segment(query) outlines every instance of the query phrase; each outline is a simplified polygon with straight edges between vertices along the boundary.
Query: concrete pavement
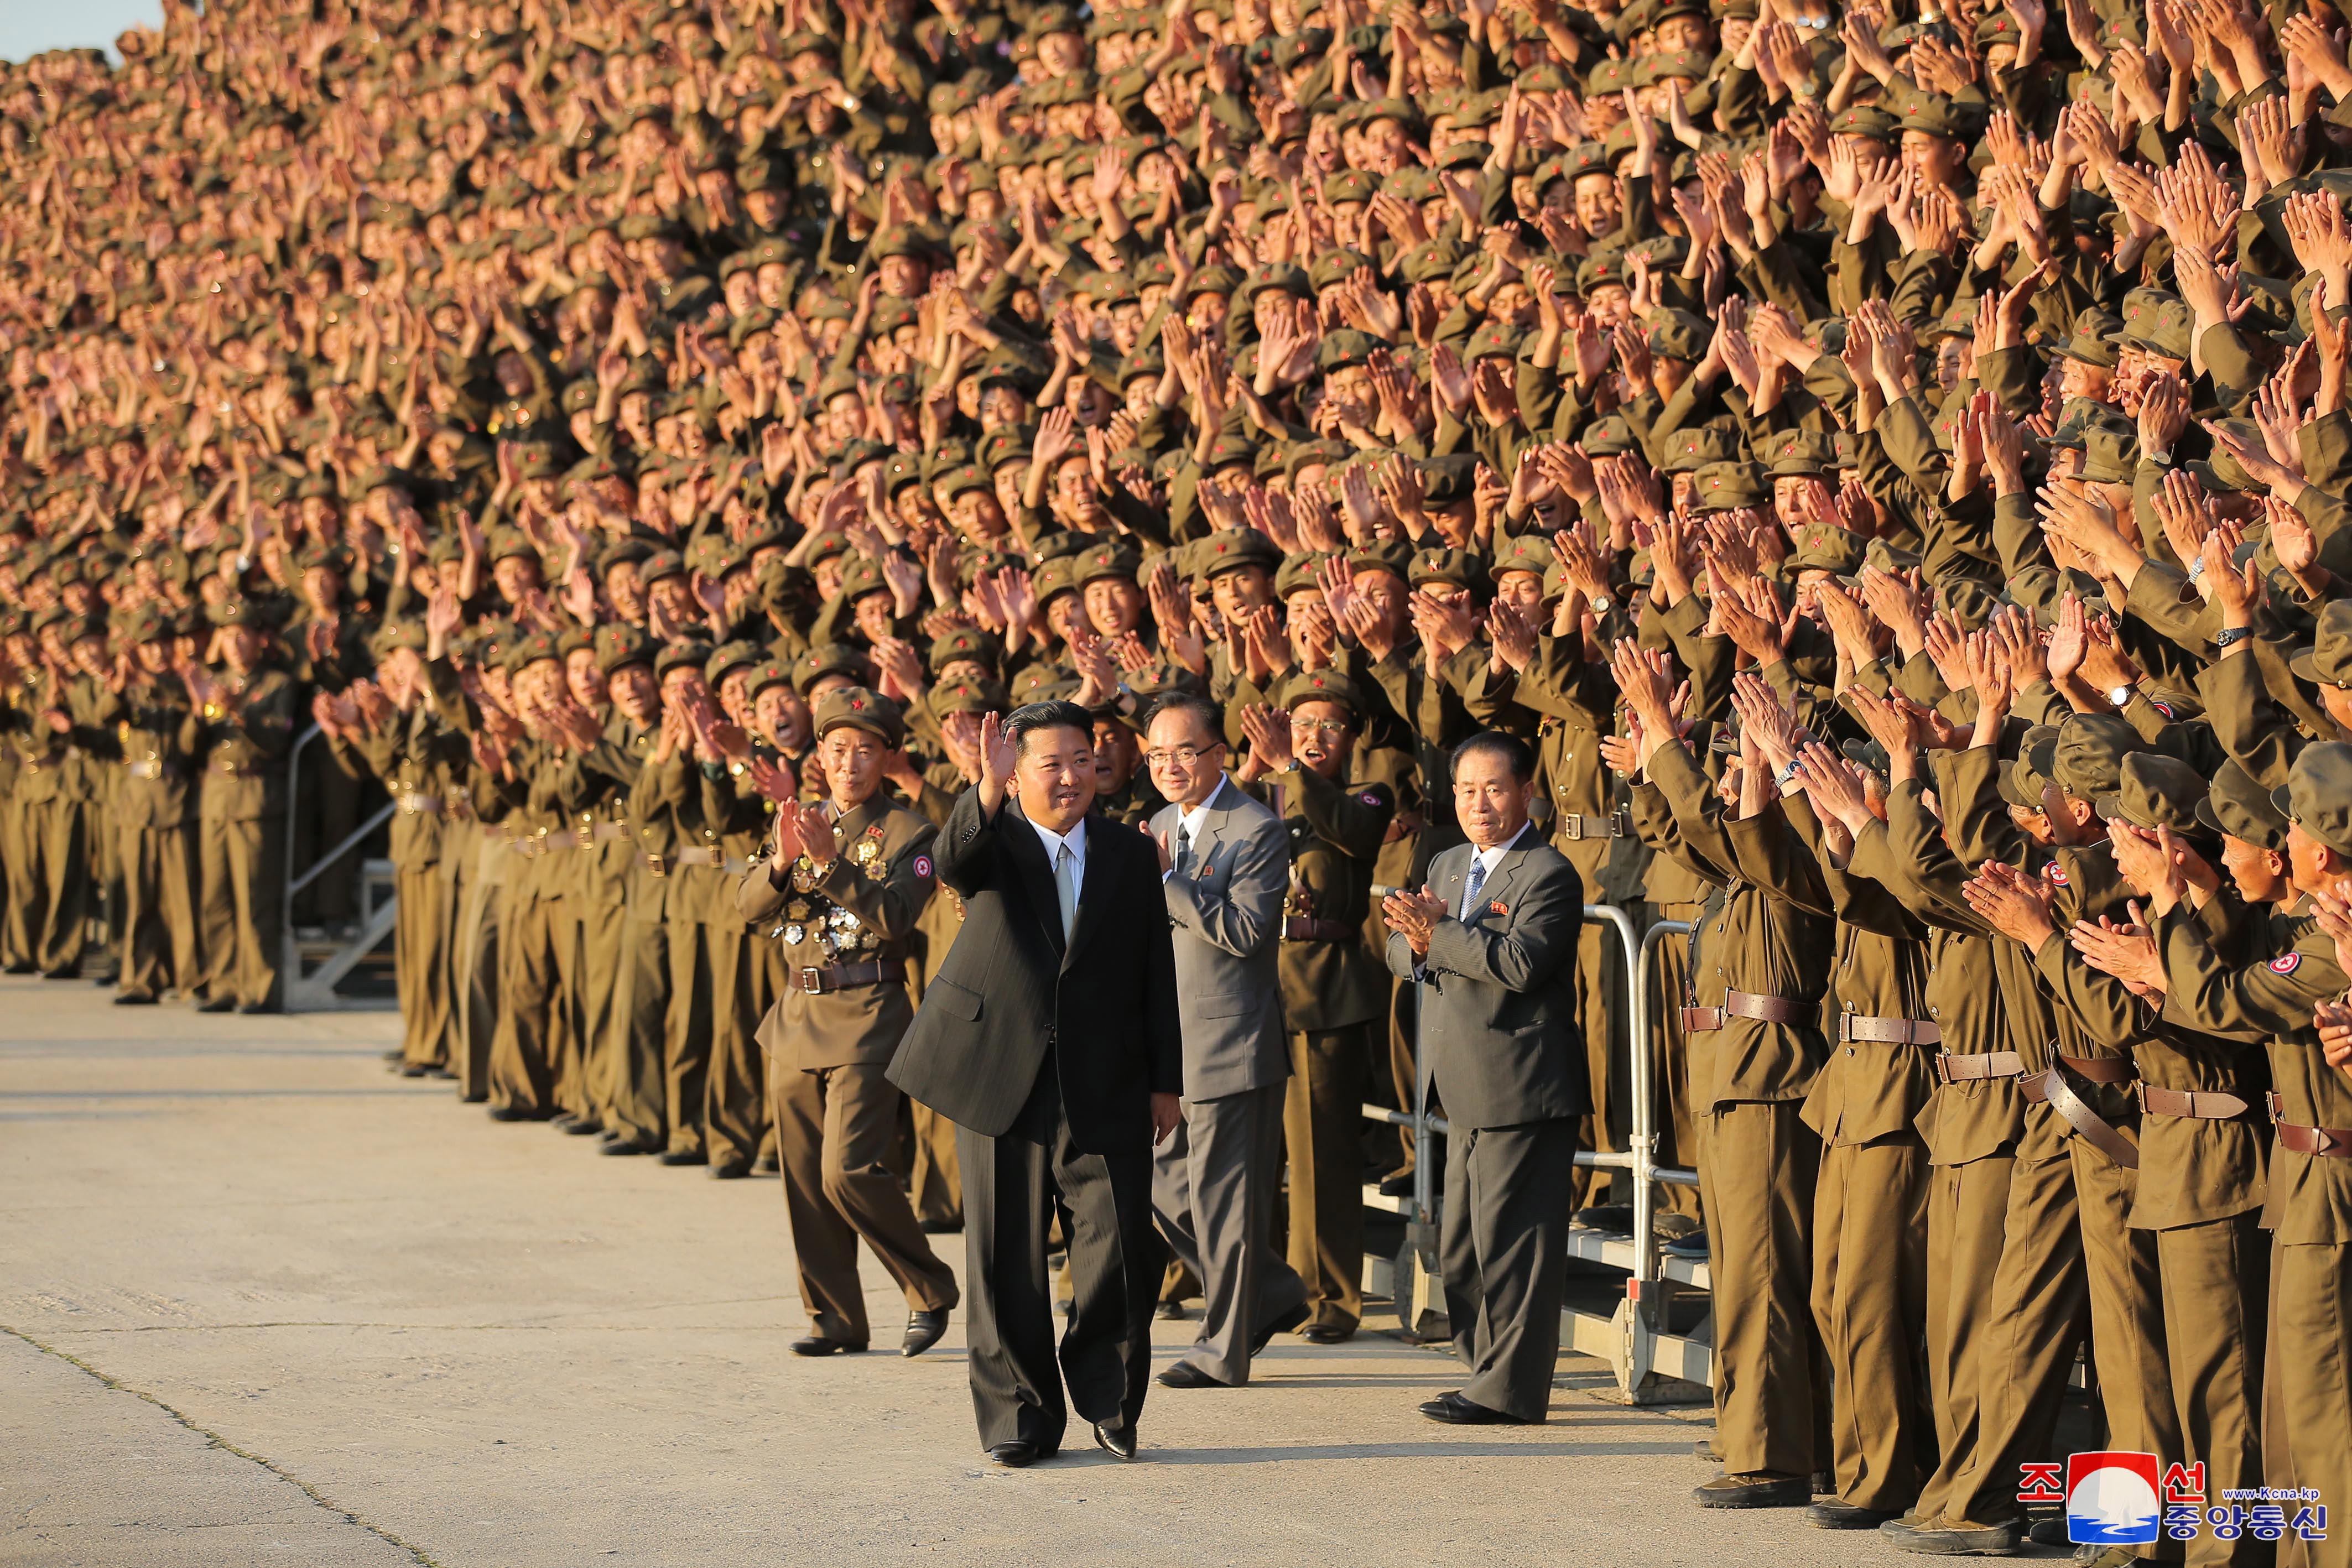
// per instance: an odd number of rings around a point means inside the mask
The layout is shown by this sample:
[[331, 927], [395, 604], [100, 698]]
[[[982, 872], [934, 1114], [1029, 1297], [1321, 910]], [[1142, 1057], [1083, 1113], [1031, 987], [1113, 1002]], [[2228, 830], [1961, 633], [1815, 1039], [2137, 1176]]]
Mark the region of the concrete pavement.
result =
[[[1089, 1447], [1029, 1472], [995, 1471], [977, 1453], [956, 1325], [934, 1354], [795, 1360], [783, 1346], [803, 1326], [774, 1178], [721, 1184], [528, 1125], [496, 1125], [438, 1083], [391, 1078], [379, 1057], [398, 1037], [390, 1016], [201, 1017], [184, 1008], [115, 1009], [90, 985], [5, 978], [0, 985], [0, 1565], [124, 1568], [436, 1564], [450, 1568], [1130, 1561], [1192, 1563], [1516, 1563], [1882, 1564], [1903, 1560], [1871, 1538], [1811, 1531], [1795, 1514], [1701, 1514], [1687, 1491], [1714, 1470], [1691, 1454], [1706, 1410], [1628, 1410], [1601, 1402], [1598, 1364], [1563, 1359], [1550, 1425], [1538, 1429], [1444, 1428], [1416, 1416], [1415, 1403], [1459, 1382], [1452, 1360], [1372, 1332], [1340, 1348], [1279, 1340], [1249, 1390], [1153, 1395], [1140, 1424], [1144, 1462], [1122, 1467]], [[895, 1341], [905, 1308], [866, 1260], [877, 1343]], [[1189, 1325], [1160, 1324], [1162, 1357], [1172, 1359]]]

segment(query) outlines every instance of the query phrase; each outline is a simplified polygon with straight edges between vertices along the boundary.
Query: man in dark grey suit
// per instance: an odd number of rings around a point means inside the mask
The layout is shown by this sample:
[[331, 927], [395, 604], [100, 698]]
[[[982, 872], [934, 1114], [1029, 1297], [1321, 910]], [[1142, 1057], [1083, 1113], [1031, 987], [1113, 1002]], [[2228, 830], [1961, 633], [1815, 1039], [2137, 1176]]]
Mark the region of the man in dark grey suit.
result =
[[1584, 895], [1577, 870], [1528, 825], [1536, 789], [1534, 756], [1521, 740], [1491, 731], [1465, 741], [1452, 758], [1455, 816], [1470, 841], [1437, 854], [1421, 893], [1395, 892], [1382, 903], [1391, 971], [1423, 982], [1421, 1040], [1450, 1123], [1440, 1262], [1457, 1351], [1472, 1372], [1465, 1386], [1423, 1404], [1423, 1415], [1451, 1424], [1536, 1424], [1545, 1420], [1557, 1354], [1579, 1118], [1590, 1111], [1576, 986], [1576, 958]]
[[[1136, 1455], [1136, 1422], [1150, 1382], [1150, 1325], [1164, 1254], [1151, 1224], [1150, 1148], [1178, 1126], [1182, 1061], [1171, 932], [1155, 851], [1145, 835], [1094, 815], [1093, 722], [1086, 708], [1058, 702], [1034, 704], [981, 724], [982, 780], [958, 800], [933, 844], [938, 878], [965, 901], [965, 922], [892, 1061], [888, 1080], [956, 1124], [966, 1211], [969, 1371], [982, 1445], [1000, 1465], [1024, 1467], [1058, 1452], [1069, 1405], [1094, 1426], [1097, 1442], [1123, 1459]], [[1049, 1230], [1057, 1211], [1065, 1227], [1075, 1301], [1057, 1358], [1047, 1261]]]
[[1155, 1155], [1153, 1197], [1156, 1220], [1169, 1245], [1203, 1281], [1204, 1309], [1196, 1343], [1158, 1380], [1170, 1387], [1232, 1387], [1247, 1383], [1252, 1357], [1273, 1334], [1306, 1322], [1307, 1287], [1270, 1242], [1272, 1217], [1279, 1191], [1285, 1084], [1289, 1071], [1277, 964], [1289, 861], [1286, 830], [1281, 819], [1231, 781], [1223, 768], [1222, 726], [1214, 705], [1196, 695], [1178, 693], [1161, 698], [1147, 719], [1147, 755], [1154, 785], [1171, 802], [1149, 824], [1160, 854], [1181, 1006], [1184, 1096], [1183, 1123]]

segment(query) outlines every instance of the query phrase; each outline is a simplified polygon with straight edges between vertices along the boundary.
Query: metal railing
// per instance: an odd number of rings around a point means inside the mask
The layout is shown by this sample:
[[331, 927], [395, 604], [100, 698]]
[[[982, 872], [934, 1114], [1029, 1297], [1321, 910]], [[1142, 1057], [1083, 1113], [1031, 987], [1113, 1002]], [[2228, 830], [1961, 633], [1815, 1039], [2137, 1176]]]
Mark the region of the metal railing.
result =
[[302, 872], [296, 873], [301, 764], [304, 749], [324, 731], [314, 722], [289, 747], [287, 762], [285, 869], [287, 876], [282, 903], [280, 969], [286, 1011], [335, 1010], [355, 1005], [334, 989], [346, 975], [392, 932], [397, 919], [397, 894], [373, 907], [353, 936], [330, 954], [317, 969], [306, 975], [293, 918], [294, 897], [331, 867], [354, 852], [394, 813], [394, 805], [388, 801]]
[[[1579, 1150], [1573, 1158], [1579, 1166], [1626, 1171], [1633, 1188], [1633, 1238], [1625, 1301], [1612, 1319], [1608, 1354], [1623, 1396], [1636, 1401], [1652, 1393], [1664, 1341], [1683, 1354], [1664, 1375], [1704, 1382], [1706, 1347], [1666, 1333], [1667, 1290], [1654, 1231], [1655, 1184], [1696, 1186], [1699, 1179], [1696, 1171], [1657, 1164], [1656, 1094], [1662, 1042], [1654, 1030], [1648, 984], [1657, 948], [1664, 938], [1691, 931], [1687, 922], [1660, 921], [1638, 931], [1630, 914], [1614, 904], [1585, 904], [1583, 918], [1611, 927], [1626, 967], [1631, 1113], [1625, 1150]], [[1360, 1108], [1369, 1120], [1412, 1128], [1414, 1139], [1414, 1176], [1406, 1252], [1397, 1262], [1399, 1271], [1410, 1267], [1417, 1236], [1432, 1235], [1440, 1217], [1430, 1138], [1451, 1135], [1448, 1122], [1428, 1110], [1432, 1068], [1416, 1038], [1415, 1103], [1409, 1113], [1367, 1103]], [[1411, 1283], [1400, 1277], [1392, 1284], [1402, 1308]], [[1606, 1119], [1606, 1106], [1598, 1106], [1594, 1115]], [[1416, 995], [1416, 1033], [1422, 1013]]]

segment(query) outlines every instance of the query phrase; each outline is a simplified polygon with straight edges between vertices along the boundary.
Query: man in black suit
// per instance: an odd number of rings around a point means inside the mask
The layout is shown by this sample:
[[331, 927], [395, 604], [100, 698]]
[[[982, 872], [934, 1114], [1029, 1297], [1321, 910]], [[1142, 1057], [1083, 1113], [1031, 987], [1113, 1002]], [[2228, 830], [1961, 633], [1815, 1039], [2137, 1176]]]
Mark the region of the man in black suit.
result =
[[1558, 1347], [1579, 1118], [1591, 1111], [1576, 987], [1583, 892], [1576, 868], [1528, 825], [1536, 789], [1534, 755], [1521, 740], [1493, 731], [1465, 740], [1452, 758], [1455, 816], [1470, 842], [1438, 853], [1419, 894], [1399, 890], [1383, 902], [1391, 971], [1423, 982], [1421, 1040], [1449, 1121], [1440, 1264], [1457, 1352], [1472, 1371], [1468, 1384], [1420, 1406], [1429, 1418], [1453, 1424], [1537, 1424], [1545, 1420]]
[[[1151, 1222], [1151, 1149], [1178, 1125], [1182, 1059], [1172, 943], [1156, 845], [1144, 835], [1087, 814], [1096, 794], [1090, 715], [1068, 702], [1045, 702], [982, 719], [982, 780], [958, 800], [935, 843], [938, 878], [965, 900], [965, 921], [889, 1068], [889, 1081], [957, 1124], [966, 1209], [969, 1367], [982, 1445], [1000, 1465], [1022, 1467], [1057, 1453], [1066, 1418], [1063, 1390], [1105, 1448], [1130, 1459], [1150, 1369], [1150, 1330], [1164, 1255]], [[1057, 1367], [1047, 1260], [1049, 1225], [1060, 1209], [1076, 1295]]]

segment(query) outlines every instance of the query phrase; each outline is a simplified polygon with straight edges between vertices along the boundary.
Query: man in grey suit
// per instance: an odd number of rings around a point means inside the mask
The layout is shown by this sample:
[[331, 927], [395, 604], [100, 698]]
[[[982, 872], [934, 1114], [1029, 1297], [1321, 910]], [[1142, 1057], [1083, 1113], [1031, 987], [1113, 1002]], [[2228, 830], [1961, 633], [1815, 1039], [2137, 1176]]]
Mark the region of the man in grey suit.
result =
[[1440, 1264], [1457, 1352], [1472, 1372], [1465, 1386], [1421, 1405], [1424, 1416], [1449, 1424], [1536, 1424], [1545, 1421], [1558, 1345], [1579, 1118], [1590, 1112], [1576, 984], [1583, 892], [1576, 868], [1528, 826], [1537, 763], [1526, 744], [1504, 733], [1486, 732], [1464, 742], [1453, 755], [1453, 804], [1469, 842], [1438, 853], [1420, 893], [1393, 892], [1382, 903], [1391, 971], [1423, 983], [1421, 1040], [1449, 1121]]
[[1171, 802], [1149, 824], [1159, 849], [1181, 1007], [1184, 1116], [1174, 1135], [1154, 1152], [1154, 1218], [1170, 1246], [1204, 1282], [1204, 1312], [1195, 1344], [1158, 1380], [1175, 1388], [1236, 1386], [1247, 1383], [1252, 1357], [1273, 1334], [1306, 1322], [1307, 1286], [1270, 1243], [1272, 1214], [1278, 1198], [1285, 1088], [1288, 1067], [1277, 959], [1290, 859], [1283, 820], [1233, 783], [1223, 769], [1222, 727], [1215, 706], [1198, 695], [1174, 693], [1161, 698], [1147, 717], [1147, 756], [1155, 786]]

